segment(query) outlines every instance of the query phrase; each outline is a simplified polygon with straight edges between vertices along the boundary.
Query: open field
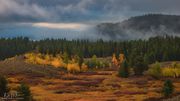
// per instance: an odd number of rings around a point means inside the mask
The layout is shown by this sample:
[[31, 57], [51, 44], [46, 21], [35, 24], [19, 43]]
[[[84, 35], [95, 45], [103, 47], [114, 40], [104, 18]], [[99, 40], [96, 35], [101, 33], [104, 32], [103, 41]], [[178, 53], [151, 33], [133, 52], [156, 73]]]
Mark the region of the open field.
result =
[[[117, 73], [114, 71], [100, 71], [98, 72], [87, 73], [83, 73], [76, 75], [68, 74], [64, 75], [60, 78], [26, 78], [23, 76], [15, 77], [11, 78], [11, 76], [9, 79], [11, 83], [10, 85], [14, 85], [20, 83], [18, 82], [23, 80], [23, 81], [31, 85], [31, 90], [35, 99], [39, 101], [140, 101], [144, 100], [149, 101], [155, 101], [156, 98], [157, 100], [162, 97], [161, 96], [161, 88], [163, 84], [163, 80], [157, 80], [153, 79], [150, 77], [138, 77], [122, 78], [118, 78], [115, 74]], [[175, 91], [174, 95], [176, 95], [180, 93], [180, 80], [178, 79], [173, 79], [176, 91]]]
[[[16, 57], [0, 62], [0, 67], [1, 71], [0, 72], [8, 77], [9, 85], [13, 91], [21, 82], [25, 82], [29, 85], [34, 99], [38, 101], [144, 101], [142, 100], [149, 101], [158, 101], [165, 98], [162, 97], [161, 89], [163, 85], [164, 79], [156, 80], [149, 76], [131, 76], [128, 78], [123, 78], [117, 77], [117, 70], [110, 69], [108, 70], [100, 70], [84, 72], [76, 74], [64, 73], [57, 69], [51, 66], [46, 66], [29, 64], [25, 62], [24, 63], [24, 59], [21, 55], [20, 57]], [[180, 78], [170, 78], [174, 83], [175, 87], [175, 91], [173, 96], [176, 96], [180, 94]]]
[[[128, 78], [123, 78], [117, 77], [117, 70], [103, 70], [91, 71], [75, 74], [66, 73], [62, 73], [57, 69], [53, 67], [49, 66], [43, 66], [27, 64], [24, 62], [22, 57], [16, 57], [11, 59], [6, 60], [0, 63], [1, 73], [7, 75], [10, 86], [12, 90], [22, 82], [27, 83], [30, 87], [34, 99], [38, 101], [144, 101], [158, 101], [165, 98], [162, 97], [161, 89], [163, 85], [164, 79], [156, 80], [149, 76], [143, 76], [139, 77], [135, 76], [131, 76]], [[175, 87], [175, 91], [173, 96], [177, 96], [180, 92], [180, 82], [179, 78], [175, 79], [171, 78], [174, 83]], [[26, 69], [31, 70], [31, 73], [27, 73]], [[8, 72], [5, 70], [8, 69]]]

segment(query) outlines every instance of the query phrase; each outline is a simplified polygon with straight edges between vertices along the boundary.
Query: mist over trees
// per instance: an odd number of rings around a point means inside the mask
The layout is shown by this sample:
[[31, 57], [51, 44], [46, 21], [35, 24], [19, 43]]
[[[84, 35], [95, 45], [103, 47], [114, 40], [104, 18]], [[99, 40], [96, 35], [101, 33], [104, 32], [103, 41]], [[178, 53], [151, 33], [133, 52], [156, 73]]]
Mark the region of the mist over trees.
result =
[[[101, 39], [96, 41], [82, 40], [74, 40], [70, 41], [65, 39], [46, 39], [38, 41], [32, 41], [25, 37], [25, 38], [21, 37], [8, 39], [2, 38], [0, 40], [0, 58], [1, 60], [28, 52], [36, 51], [41, 53], [44, 54], [51, 54], [55, 55], [58, 54], [62, 54], [66, 55], [67, 58], [71, 58], [71, 56], [76, 55], [86, 58], [93, 57], [91, 56], [96, 55], [98, 57], [105, 57], [112, 56], [112, 54], [120, 54], [118, 53], [128, 54], [126, 58], [128, 59], [130, 66], [135, 65], [136, 59], [136, 58], [141, 57], [141, 61], [145, 62], [147, 64], [154, 63], [152, 62], [159, 61], [169, 61], [180, 60], [180, 37], [166, 36], [156, 36], [158, 37], [154, 37], [147, 39], [149, 40], [144, 40], [138, 39], [140, 40], [122, 41], [105, 41], [101, 40]], [[126, 49], [126, 53], [124, 53], [125, 51]]]
[[144, 14], [146, 15], [132, 17], [128, 19], [121, 22], [113, 23], [102, 23], [97, 25], [97, 28], [96, 28], [99, 33], [103, 35], [110, 36], [113, 40], [113, 38], [116, 39], [137, 39], [141, 38], [142, 39], [146, 39], [153, 36], [158, 35], [179, 35], [180, 33], [180, 16], [178, 15], [174, 15], [156, 14]]

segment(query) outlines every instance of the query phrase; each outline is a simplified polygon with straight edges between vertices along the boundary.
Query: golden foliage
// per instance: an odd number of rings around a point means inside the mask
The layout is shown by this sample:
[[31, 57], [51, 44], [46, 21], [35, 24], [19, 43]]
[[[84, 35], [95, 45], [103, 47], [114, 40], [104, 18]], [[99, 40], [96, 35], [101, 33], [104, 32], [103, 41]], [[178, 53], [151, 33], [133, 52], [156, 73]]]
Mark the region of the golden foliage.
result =
[[79, 63], [69, 63], [67, 66], [67, 70], [70, 72], [75, 73], [76, 72], [80, 72], [80, 68], [78, 64]]
[[112, 59], [112, 64], [116, 66], [120, 66], [119, 65], [123, 63], [121, 62], [123, 62], [125, 57], [124, 54], [119, 54], [119, 58], [117, 59], [115, 54], [113, 54]]
[[[152, 67], [148, 70], [148, 74], [153, 75], [160, 75], [164, 77], [174, 77], [175, 78], [180, 77], [180, 65], [174, 62], [169, 66], [167, 67], [162, 67], [164, 68], [160, 67], [160, 63], [156, 64], [158, 63], [154, 64], [154, 66]], [[161, 72], [156, 72], [160, 70], [161, 70]]]
[[112, 59], [112, 63], [113, 65], [118, 66], [118, 64], [119, 64], [115, 54], [113, 54]]
[[119, 64], [123, 63], [125, 57], [124, 54], [119, 54]]
[[160, 78], [162, 75], [162, 71], [161, 64], [158, 62], [155, 63], [155, 65], [154, 63], [152, 67], [148, 69], [147, 73], [153, 77], [158, 78]]
[[180, 64], [179, 64], [175, 62], [174, 61], [171, 65], [171, 66], [163, 68], [162, 71], [162, 75], [166, 77], [172, 77], [177, 78], [175, 77], [180, 77]]
[[166, 67], [167, 68], [163, 68], [162, 71], [162, 75], [166, 77], [175, 77], [173, 78], [177, 77], [180, 77], [180, 68], [178, 68]]
[[81, 71], [85, 72], [86, 71], [88, 70], [88, 67], [84, 62], [81, 67]]
[[54, 57], [51, 55], [45, 54], [47, 55], [43, 55], [39, 53], [27, 53], [26, 55], [25, 53], [26, 61], [26, 62], [35, 64], [46, 65], [50, 65], [56, 67], [64, 67], [65, 65], [65, 64], [62, 59], [63, 58], [61, 58], [57, 55], [59, 57]]
[[[87, 65], [83, 64], [81, 68], [80, 67], [77, 60], [75, 59], [77, 58], [72, 58], [72, 60], [67, 63], [65, 63], [65, 62], [60, 54], [58, 54], [55, 56], [54, 56], [47, 54], [44, 55], [39, 53], [29, 53], [25, 54], [27, 64], [28, 63], [43, 65], [50, 65], [57, 68], [66, 68], [67, 70], [67, 71], [71, 72], [75, 73], [73, 72], [87, 71], [88, 68]], [[82, 71], [81, 69], [82, 67]]]
[[51, 65], [55, 67], [66, 67], [66, 65], [63, 61], [62, 59], [55, 58], [51, 61]]

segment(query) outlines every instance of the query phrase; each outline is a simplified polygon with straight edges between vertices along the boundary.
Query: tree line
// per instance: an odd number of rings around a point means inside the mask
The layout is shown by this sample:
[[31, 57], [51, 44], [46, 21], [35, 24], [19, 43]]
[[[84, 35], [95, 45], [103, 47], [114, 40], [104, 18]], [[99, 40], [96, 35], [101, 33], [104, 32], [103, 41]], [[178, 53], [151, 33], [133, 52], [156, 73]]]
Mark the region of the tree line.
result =
[[125, 54], [126, 58], [129, 62], [130, 65], [133, 65], [136, 61], [138, 59], [143, 59], [140, 61], [143, 61], [148, 64], [152, 63], [156, 61], [176, 61], [180, 60], [180, 37], [174, 36], [158, 36], [150, 38], [148, 40], [144, 40], [140, 39], [136, 40], [120, 41], [104, 41], [101, 39], [96, 41], [84, 40], [76, 40], [56, 39], [47, 39], [36, 41], [30, 40], [30, 39], [26, 37], [10, 38], [1, 38], [0, 41], [0, 60], [3, 60], [7, 58], [26, 53], [26, 52], [37, 51], [43, 54], [51, 54], [53, 55], [67, 53], [69, 57], [76, 55], [86, 58], [93, 57], [91, 56], [96, 55], [98, 57], [105, 57], [112, 56], [113, 53], [117, 54], [117, 55], [121, 53]]

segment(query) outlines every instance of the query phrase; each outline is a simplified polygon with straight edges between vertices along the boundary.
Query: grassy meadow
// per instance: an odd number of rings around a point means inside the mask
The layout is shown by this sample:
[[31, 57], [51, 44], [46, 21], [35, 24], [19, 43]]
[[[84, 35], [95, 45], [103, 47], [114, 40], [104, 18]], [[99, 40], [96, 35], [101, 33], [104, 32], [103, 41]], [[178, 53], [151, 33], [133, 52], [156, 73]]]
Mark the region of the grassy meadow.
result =
[[[98, 58], [95, 56], [85, 59], [80, 68], [77, 61], [76, 61], [77, 57], [74, 57], [66, 63], [65, 58], [60, 54], [55, 56], [46, 54], [34, 53], [27, 53], [27, 54], [10, 58], [0, 62], [0, 72], [6, 76], [9, 83], [8, 86], [11, 91], [15, 91], [21, 82], [28, 84], [32, 95], [34, 100], [39, 101], [157, 101], [165, 99], [170, 99], [177, 96], [180, 92], [180, 86], [179, 73], [173, 71], [178, 71], [179, 67], [179, 62], [167, 62], [157, 63], [150, 65], [148, 70], [143, 73], [143, 76], [136, 76], [132, 69], [129, 69], [129, 78], [119, 77], [118, 72], [119, 66], [122, 62], [124, 58], [123, 54], [120, 55], [118, 60], [115, 56], [104, 58]], [[162, 90], [163, 84], [166, 79], [172, 80], [175, 89], [173, 93], [168, 97], [164, 97]], [[160, 77], [156, 78], [153, 75], [157, 76], [154, 68], [159, 66], [161, 67], [161, 73]]]

